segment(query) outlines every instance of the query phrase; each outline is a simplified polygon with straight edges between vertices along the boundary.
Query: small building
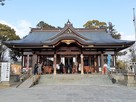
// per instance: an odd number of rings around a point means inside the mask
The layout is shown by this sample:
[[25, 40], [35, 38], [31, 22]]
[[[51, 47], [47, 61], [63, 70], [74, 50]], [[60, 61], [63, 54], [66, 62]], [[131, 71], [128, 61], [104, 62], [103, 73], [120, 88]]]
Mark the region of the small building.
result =
[[104, 28], [91, 29], [81, 28], [74, 28], [71, 22], [68, 21], [65, 25], [64, 28], [58, 29], [50, 29], [48, 30], [40, 28], [32, 28], [30, 32], [25, 38], [21, 40], [9, 41], [4, 42], [5, 45], [13, 50], [17, 50], [21, 52], [22, 52], [23, 56], [22, 57], [22, 67], [28, 69], [33, 69], [35, 63], [42, 62], [43, 66], [43, 73], [52, 73], [56, 74], [61, 72], [59, 67], [60, 61], [63, 65], [63, 73], [82, 73], [80, 74], [87, 73], [91, 73], [98, 72], [102, 71], [102, 70], [104, 63], [107, 63], [107, 56], [110, 55], [110, 66], [111, 68], [115, 68], [116, 64], [116, 55], [119, 51], [129, 47], [134, 44], [134, 41], [130, 41], [115, 39], [108, 33], [106, 31]]

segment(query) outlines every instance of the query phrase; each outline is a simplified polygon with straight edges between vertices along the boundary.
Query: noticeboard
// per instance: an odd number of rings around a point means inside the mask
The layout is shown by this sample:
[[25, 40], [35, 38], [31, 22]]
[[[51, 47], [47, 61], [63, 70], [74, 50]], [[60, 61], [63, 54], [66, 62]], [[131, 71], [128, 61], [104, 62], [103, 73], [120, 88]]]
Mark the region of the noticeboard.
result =
[[2, 62], [1, 65], [1, 81], [9, 81], [10, 79], [10, 63], [8, 62]]

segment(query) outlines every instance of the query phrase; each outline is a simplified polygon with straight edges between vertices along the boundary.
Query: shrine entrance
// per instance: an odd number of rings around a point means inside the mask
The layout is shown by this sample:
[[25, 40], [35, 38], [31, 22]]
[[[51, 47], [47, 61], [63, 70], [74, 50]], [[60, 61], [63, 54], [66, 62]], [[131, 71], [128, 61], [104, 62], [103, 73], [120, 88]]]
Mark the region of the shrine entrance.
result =
[[73, 66], [73, 57], [65, 57], [65, 65], [68, 66]]
[[72, 73], [73, 63], [73, 58], [74, 57], [69, 56], [65, 57], [65, 65], [66, 73]]
[[[60, 63], [62, 63], [64, 67], [63, 73], [69, 74], [76, 73], [77, 73], [78, 64], [79, 62], [77, 60], [77, 55], [60, 55]], [[59, 57], [58, 58], [59, 60]]]

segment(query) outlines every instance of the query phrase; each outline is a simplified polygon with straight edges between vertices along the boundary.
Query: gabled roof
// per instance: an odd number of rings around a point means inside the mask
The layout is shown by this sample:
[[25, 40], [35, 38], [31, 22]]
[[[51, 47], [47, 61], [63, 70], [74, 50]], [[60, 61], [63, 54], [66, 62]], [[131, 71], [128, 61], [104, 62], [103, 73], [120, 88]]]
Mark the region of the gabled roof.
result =
[[80, 34], [74, 29], [72, 24], [68, 21], [66, 25], [65, 23], [65, 27], [55, 36], [49, 39], [49, 40], [53, 40], [54, 38], [59, 37], [62, 35], [66, 34], [71, 36], [74, 35], [84, 40], [88, 40], [89, 39], [85, 37]]
[[83, 29], [74, 28], [72, 24], [68, 21], [65, 25], [63, 29], [48, 30], [36, 29], [32, 29], [30, 33], [29, 33], [27, 37], [21, 40], [9, 41], [4, 42], [4, 44], [11, 47], [14, 46], [37, 46], [50, 45], [54, 46], [53, 45], [62, 40], [75, 40], [82, 45], [86, 45], [103, 46], [108, 46], [117, 45], [122, 46], [126, 45], [128, 47], [135, 43], [135, 41], [133, 41], [121, 40], [112, 38], [110, 34], [105, 31], [105, 29], [89, 29], [81, 28]]
[[57, 34], [47, 40], [41, 43], [49, 45], [51, 45], [55, 44], [60, 41], [63, 40], [68, 40], [66, 39], [71, 40], [75, 40], [79, 42], [84, 45], [88, 44], [89, 43], [94, 43], [92, 42], [91, 41], [91, 40], [82, 35], [75, 30], [70, 22], [68, 21], [66, 25], [65, 23], [65, 27]]

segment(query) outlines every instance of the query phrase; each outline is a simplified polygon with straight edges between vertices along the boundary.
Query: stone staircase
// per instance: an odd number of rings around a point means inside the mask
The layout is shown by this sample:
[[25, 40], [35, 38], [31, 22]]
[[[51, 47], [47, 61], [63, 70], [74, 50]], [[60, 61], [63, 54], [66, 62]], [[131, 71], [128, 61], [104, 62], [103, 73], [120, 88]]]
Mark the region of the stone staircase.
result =
[[33, 75], [31, 76], [23, 82], [16, 86], [16, 88], [29, 88], [33, 86], [38, 83], [39, 79], [40, 79], [40, 75]]
[[109, 75], [94, 74], [83, 74], [85, 75], [77, 74], [62, 74], [52, 75], [54, 74], [50, 75], [48, 74], [46, 75], [41, 75], [41, 77], [39, 81], [38, 85], [34, 86], [37, 87], [43, 87], [47, 85], [99, 85], [104, 86], [113, 85], [111, 81], [108, 76]]
[[33, 83], [33, 77], [31, 76], [19, 85], [18, 84], [16, 88], [29, 88]]

